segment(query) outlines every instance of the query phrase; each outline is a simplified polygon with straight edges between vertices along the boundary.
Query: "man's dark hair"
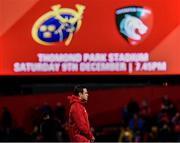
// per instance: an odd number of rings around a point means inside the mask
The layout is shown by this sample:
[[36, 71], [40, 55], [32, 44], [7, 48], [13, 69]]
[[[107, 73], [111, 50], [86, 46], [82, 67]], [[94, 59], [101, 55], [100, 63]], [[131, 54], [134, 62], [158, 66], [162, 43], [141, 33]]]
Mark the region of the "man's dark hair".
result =
[[79, 93], [83, 93], [83, 89], [86, 88], [80, 85], [76, 85], [74, 88], [74, 94], [75, 96], [79, 96]]

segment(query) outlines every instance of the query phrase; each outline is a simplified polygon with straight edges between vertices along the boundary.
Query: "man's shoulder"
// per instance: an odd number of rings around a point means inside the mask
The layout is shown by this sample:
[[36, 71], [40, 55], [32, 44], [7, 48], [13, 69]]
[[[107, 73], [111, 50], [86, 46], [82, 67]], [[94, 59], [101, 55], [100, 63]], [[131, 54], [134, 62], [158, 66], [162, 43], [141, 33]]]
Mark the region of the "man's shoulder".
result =
[[78, 102], [76, 102], [71, 105], [71, 110], [75, 109], [76, 110], [78, 108], [82, 108], [82, 105]]

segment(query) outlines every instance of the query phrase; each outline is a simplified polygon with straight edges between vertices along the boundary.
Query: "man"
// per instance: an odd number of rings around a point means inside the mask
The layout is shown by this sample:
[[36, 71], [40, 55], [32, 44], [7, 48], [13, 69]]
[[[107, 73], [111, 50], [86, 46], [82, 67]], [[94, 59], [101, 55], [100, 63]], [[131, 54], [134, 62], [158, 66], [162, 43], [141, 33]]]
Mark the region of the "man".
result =
[[70, 102], [69, 122], [69, 128], [70, 140], [73, 142], [93, 142], [95, 139], [90, 129], [89, 121], [88, 119], [88, 115], [85, 108], [85, 104], [87, 103], [88, 99], [88, 92], [86, 88], [84, 87], [79, 86], [75, 86], [74, 91], [74, 95], [68, 97], [68, 98]]

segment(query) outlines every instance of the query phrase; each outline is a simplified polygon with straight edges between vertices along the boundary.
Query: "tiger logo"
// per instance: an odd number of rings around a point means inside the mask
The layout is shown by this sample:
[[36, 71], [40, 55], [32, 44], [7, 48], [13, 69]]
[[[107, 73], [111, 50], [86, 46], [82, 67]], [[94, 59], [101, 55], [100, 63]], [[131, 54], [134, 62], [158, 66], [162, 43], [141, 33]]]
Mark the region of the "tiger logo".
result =
[[115, 16], [116, 24], [118, 31], [122, 38], [124, 38], [130, 45], [135, 46], [141, 43], [147, 38], [151, 31], [153, 24], [153, 15], [152, 11], [149, 7], [141, 6], [126, 6], [128, 7], [123, 7], [116, 10], [115, 12]]
[[133, 40], [137, 40], [138, 41], [142, 39], [142, 35], [146, 33], [148, 31], [148, 27], [138, 18], [137, 17], [126, 14], [125, 16], [120, 23], [119, 28], [120, 28], [120, 32], [129, 38]]

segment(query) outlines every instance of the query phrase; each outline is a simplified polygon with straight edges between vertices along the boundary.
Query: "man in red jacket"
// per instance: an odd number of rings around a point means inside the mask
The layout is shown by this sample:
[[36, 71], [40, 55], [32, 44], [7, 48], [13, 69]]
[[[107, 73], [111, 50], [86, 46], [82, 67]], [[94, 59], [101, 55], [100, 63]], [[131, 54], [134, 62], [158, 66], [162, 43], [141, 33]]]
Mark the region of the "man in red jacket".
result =
[[88, 118], [88, 113], [86, 112], [85, 105], [87, 103], [88, 99], [88, 93], [87, 88], [79, 86], [75, 86], [74, 91], [74, 95], [68, 97], [68, 98], [70, 102], [69, 122], [69, 130], [70, 140], [73, 142], [93, 142], [95, 139], [90, 129], [90, 126]]

